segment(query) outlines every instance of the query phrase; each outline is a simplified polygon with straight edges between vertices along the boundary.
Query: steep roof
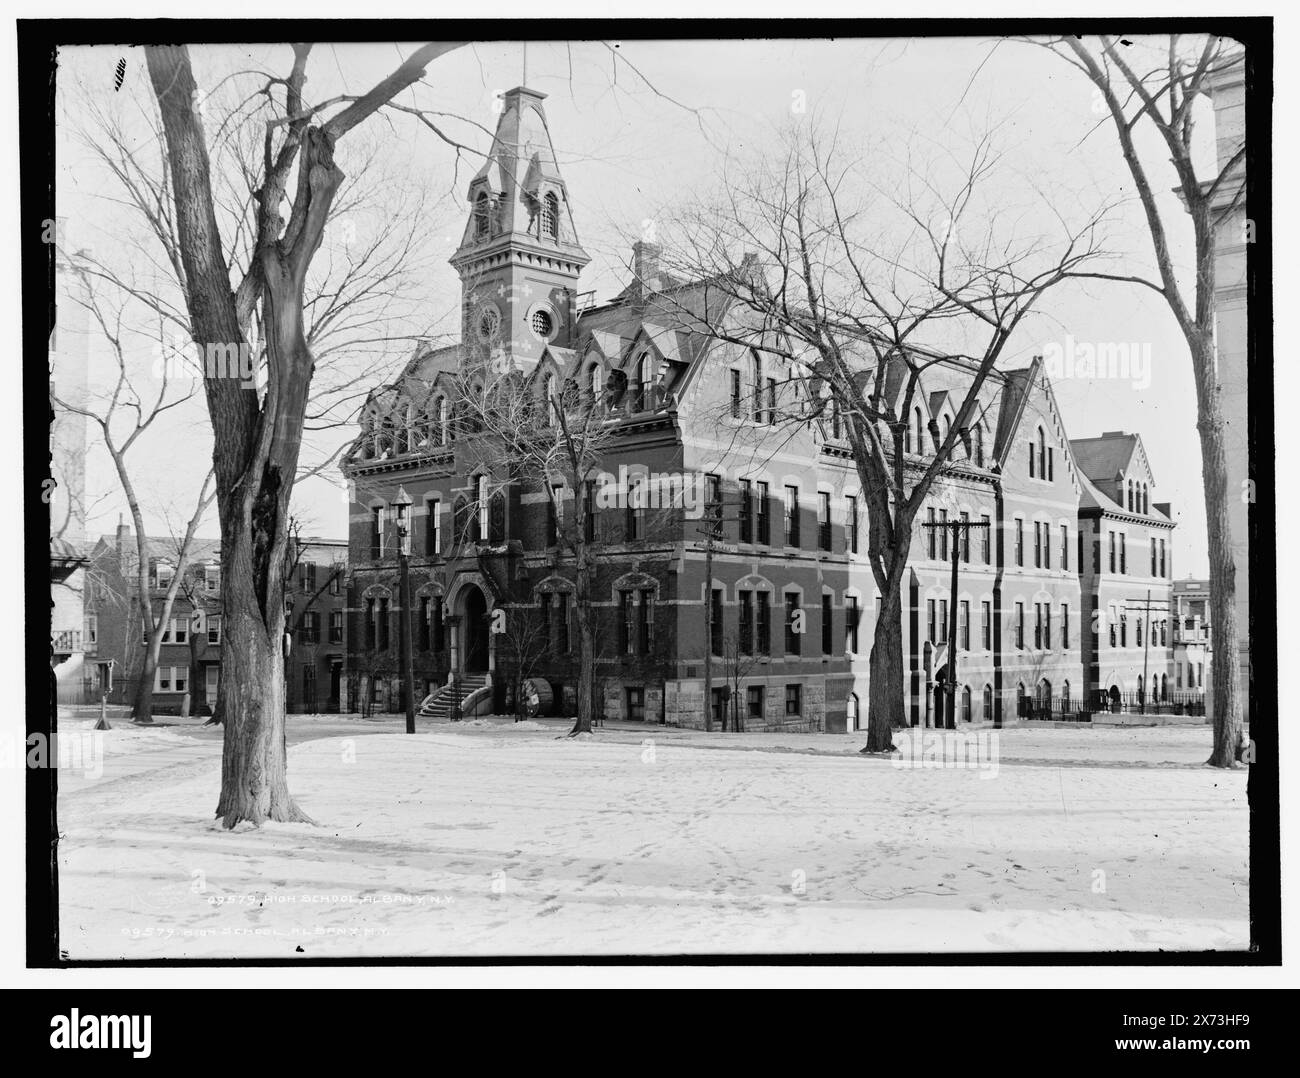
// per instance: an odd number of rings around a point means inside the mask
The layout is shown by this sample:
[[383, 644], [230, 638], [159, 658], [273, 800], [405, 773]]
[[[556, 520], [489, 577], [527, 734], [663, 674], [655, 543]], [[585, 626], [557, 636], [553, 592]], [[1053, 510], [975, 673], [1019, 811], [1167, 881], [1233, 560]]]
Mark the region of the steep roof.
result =
[[1080, 468], [1087, 477], [1096, 483], [1107, 483], [1128, 472], [1138, 445], [1138, 436], [1117, 432], [1107, 432], [1100, 436], [1091, 438], [1071, 439], [1071, 446]]

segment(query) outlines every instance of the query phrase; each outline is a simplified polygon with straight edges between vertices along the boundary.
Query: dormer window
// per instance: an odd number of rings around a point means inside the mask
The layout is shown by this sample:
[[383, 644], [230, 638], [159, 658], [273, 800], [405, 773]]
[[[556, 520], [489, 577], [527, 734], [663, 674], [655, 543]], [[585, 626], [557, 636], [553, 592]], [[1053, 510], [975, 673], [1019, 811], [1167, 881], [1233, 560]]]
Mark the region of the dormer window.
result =
[[543, 199], [541, 224], [542, 236], [551, 239], [558, 239], [558, 230], [559, 212], [558, 199], [554, 192], [548, 192]]
[[475, 202], [474, 215], [474, 233], [476, 239], [484, 239], [490, 234], [490, 215], [491, 211], [490, 202], [487, 193], [483, 192], [478, 195]]

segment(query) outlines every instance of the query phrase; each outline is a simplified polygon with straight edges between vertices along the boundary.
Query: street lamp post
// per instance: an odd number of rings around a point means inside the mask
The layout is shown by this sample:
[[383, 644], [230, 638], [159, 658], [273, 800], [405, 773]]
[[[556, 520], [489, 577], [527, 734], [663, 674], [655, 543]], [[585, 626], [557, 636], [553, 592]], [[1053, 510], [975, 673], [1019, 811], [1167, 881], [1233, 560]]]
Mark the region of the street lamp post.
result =
[[955, 521], [925, 522], [922, 527], [943, 529], [951, 531], [953, 544], [952, 551], [949, 624], [948, 629], [947, 677], [944, 687], [946, 702], [945, 728], [952, 729], [956, 727], [956, 712], [957, 658], [959, 650], [958, 629], [958, 590], [959, 564], [964, 543], [969, 544], [969, 531], [974, 528], [989, 528], [991, 523], [984, 521], [953, 520]]
[[401, 485], [394, 501], [399, 549], [400, 582], [399, 587], [399, 647], [407, 734], [415, 733], [415, 713], [413, 691], [414, 685], [411, 648], [409, 559], [411, 546], [410, 527], [410, 508], [413, 501]]

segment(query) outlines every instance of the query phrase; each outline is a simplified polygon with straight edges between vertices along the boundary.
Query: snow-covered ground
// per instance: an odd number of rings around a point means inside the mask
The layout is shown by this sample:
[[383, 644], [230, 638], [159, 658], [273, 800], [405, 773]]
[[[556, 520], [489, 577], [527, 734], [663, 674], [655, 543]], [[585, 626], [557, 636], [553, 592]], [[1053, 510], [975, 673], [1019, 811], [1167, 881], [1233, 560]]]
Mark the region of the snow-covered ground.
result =
[[225, 832], [211, 818], [219, 783], [220, 739], [166, 729], [119, 728], [103, 736], [102, 773], [68, 767], [60, 776], [62, 946], [71, 958], [654, 954], [1245, 948], [1248, 916], [1246, 774], [1208, 769], [1209, 729], [1192, 728], [977, 731], [962, 741], [962, 752], [906, 737], [896, 760], [860, 757], [861, 735], [702, 734], [656, 727], [607, 729], [577, 741], [558, 737], [565, 724], [488, 722], [339, 737], [333, 716], [322, 737], [290, 746], [291, 789], [318, 826], [279, 825]]

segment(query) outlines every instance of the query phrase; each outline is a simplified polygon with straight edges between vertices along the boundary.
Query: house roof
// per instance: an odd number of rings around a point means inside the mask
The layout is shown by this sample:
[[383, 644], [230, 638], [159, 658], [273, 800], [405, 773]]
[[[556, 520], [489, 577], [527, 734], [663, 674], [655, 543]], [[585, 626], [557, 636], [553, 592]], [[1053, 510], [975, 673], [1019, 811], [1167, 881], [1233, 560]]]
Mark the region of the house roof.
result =
[[1128, 472], [1138, 445], [1138, 436], [1119, 432], [1108, 432], [1100, 436], [1091, 438], [1071, 439], [1071, 446], [1080, 468], [1087, 477], [1096, 483], [1107, 483]]

